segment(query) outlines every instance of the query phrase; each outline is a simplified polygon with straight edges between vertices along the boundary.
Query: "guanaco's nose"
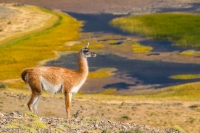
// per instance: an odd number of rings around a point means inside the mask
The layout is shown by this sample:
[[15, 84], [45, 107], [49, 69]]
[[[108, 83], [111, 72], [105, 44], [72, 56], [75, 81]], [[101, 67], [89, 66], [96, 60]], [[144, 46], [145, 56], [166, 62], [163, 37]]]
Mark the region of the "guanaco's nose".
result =
[[91, 55], [93, 56], [91, 57], [96, 57], [98, 55], [94, 52], [93, 51]]

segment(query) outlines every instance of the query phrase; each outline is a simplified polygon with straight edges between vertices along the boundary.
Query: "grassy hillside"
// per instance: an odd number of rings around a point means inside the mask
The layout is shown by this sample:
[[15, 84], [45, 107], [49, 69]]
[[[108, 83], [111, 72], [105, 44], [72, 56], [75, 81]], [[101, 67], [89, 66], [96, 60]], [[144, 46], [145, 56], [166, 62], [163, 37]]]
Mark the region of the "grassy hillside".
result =
[[42, 12], [44, 12], [49, 13], [54, 15], [54, 17], [45, 24], [46, 28], [39, 32], [30, 34], [19, 38], [19, 39], [11, 41], [12, 42], [0, 46], [0, 63], [1, 61], [0, 70], [0, 80], [4, 80], [8, 79], [19, 78], [21, 73], [24, 68], [36, 66], [38, 65], [39, 61], [56, 57], [55, 51], [61, 51], [66, 50], [65, 43], [66, 42], [68, 41], [77, 39], [79, 36], [80, 26], [83, 24], [66, 14], [60, 12], [52, 11], [42, 8], [37, 7], [39, 8], [36, 9]]
[[132, 100], [170, 100], [198, 100], [200, 97], [200, 91], [199, 87], [200, 83], [198, 82], [194, 83], [190, 83], [179, 85], [174, 86], [156, 90], [155, 89], [148, 91], [141, 92], [134, 95], [127, 95], [117, 94], [117, 90], [116, 92], [115, 89], [111, 89], [105, 90], [105, 91], [98, 94], [83, 94], [77, 95], [77, 97], [82, 98], [87, 97], [87, 99], [94, 100], [107, 100], [105, 101], [114, 100], [118, 100], [123, 101], [123, 100], [127, 101]]
[[153, 98], [170, 99], [179, 99], [194, 100], [198, 100], [200, 97], [200, 91], [199, 87], [200, 83], [198, 82], [194, 83], [189, 83], [181, 85], [173, 86], [168, 89], [162, 91], [158, 93], [153, 94], [150, 96], [151, 95], [147, 96]]
[[136, 33], [152, 37], [156, 39], [168, 39], [173, 41], [175, 45], [183, 47], [198, 48], [200, 47], [200, 25], [199, 23], [200, 19], [200, 15], [194, 14], [171, 13], [170, 13], [162, 13], [158, 14], [151, 14], [145, 15], [131, 16], [119, 18], [112, 20], [111, 23], [114, 26], [121, 28], [121, 29], [131, 33]]

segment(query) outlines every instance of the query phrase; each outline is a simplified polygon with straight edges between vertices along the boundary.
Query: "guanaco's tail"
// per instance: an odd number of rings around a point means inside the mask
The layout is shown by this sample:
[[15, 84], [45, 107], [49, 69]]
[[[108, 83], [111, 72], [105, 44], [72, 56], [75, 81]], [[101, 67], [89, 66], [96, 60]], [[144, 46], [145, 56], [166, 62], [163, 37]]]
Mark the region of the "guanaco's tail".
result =
[[29, 71], [33, 69], [26, 69], [22, 72], [21, 77], [24, 82], [27, 82], [26, 76]]

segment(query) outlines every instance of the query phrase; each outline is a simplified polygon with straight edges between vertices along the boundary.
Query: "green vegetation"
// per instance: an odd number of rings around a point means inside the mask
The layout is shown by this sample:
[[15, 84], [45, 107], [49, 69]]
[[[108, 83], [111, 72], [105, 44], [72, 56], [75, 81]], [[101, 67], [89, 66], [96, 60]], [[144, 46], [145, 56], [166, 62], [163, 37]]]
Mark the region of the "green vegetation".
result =
[[107, 42], [111, 45], [116, 45], [120, 44], [120, 42], [116, 40], [110, 40]]
[[141, 90], [141, 93], [133, 94], [129, 95], [131, 94], [124, 95], [113, 92], [115, 90], [113, 89], [108, 89], [108, 92], [112, 92], [110, 93], [106, 93], [102, 92], [97, 94], [78, 94], [74, 96], [81, 99], [83, 99], [87, 97], [88, 100], [100, 100], [104, 101], [115, 100], [123, 101], [132, 100], [150, 100], [154, 99], [171, 100], [192, 100], [199, 99], [200, 97], [200, 92], [199, 85], [200, 87], [200, 82], [195, 82], [197, 83], [191, 83], [180, 85], [169, 87], [165, 89], [160, 90], [156, 90], [148, 92], [144, 92], [144, 94]]
[[[28, 117], [25, 117], [20, 119], [20, 118], [16, 121], [12, 121], [8, 124], [4, 126], [7, 128], [16, 129], [18, 129], [18, 131], [29, 132], [37, 132], [42, 130], [43, 129], [47, 129], [48, 127], [41, 121], [39, 117], [38, 117], [34, 114], [30, 112], [27, 113]], [[25, 120], [26, 122], [23, 121]]]
[[111, 21], [111, 25], [119, 27], [122, 29], [129, 32], [134, 33], [142, 34], [143, 35], [152, 37], [156, 39], [168, 39], [173, 41], [177, 46], [195, 48], [199, 48], [200, 46], [200, 22], [199, 24], [200, 19], [200, 15], [195, 14], [191, 14], [171, 13], [162, 13], [158, 14], [151, 14], [145, 15], [131, 16], [119, 18], [117, 18]]
[[[166, 100], [198, 100], [200, 97], [200, 92], [199, 85], [200, 87], [200, 82], [196, 82], [194, 83], [190, 83], [179, 85], [174, 86], [163, 89], [160, 89], [152, 91], [152, 90], [148, 92], [142, 92], [135, 94], [126, 94], [128, 95], [117, 93], [117, 92], [115, 88], [110, 88], [105, 90], [105, 91], [93, 94], [87, 94], [81, 93], [79, 90], [79, 93], [73, 96], [74, 98], [79, 99], [95, 100], [100, 101], [98, 100], [107, 101], [112, 101], [112, 100], [116, 101], [120, 101], [139, 100], [153, 100], [151, 99], [157, 100], [161, 100], [159, 99]], [[30, 91], [27, 89], [17, 89], [5, 88], [7, 89], [0, 90], [0, 91], [5, 92], [22, 93], [26, 94], [30, 94]], [[43, 92], [43, 96], [47, 96], [48, 97], [49, 95], [50, 94], [45, 91]], [[63, 94], [56, 94], [55, 97], [63, 97]]]
[[170, 76], [170, 78], [175, 79], [184, 79], [182, 80], [187, 79], [195, 79], [200, 78], [200, 74], [182, 74], [180, 75], [176, 75]]
[[138, 43], [134, 43], [133, 45], [132, 43], [133, 52], [142, 53], [150, 52], [153, 48], [149, 46], [142, 45]]
[[92, 72], [89, 73], [88, 78], [103, 78], [113, 75], [113, 71], [117, 71], [116, 70], [115, 68], [103, 68], [96, 71]]
[[200, 95], [200, 91], [199, 87], [200, 83], [198, 82], [194, 83], [190, 83], [181, 85], [173, 86], [168, 89], [159, 92], [154, 94], [148, 95], [146, 96], [153, 98], [162, 98], [179, 99], [199, 99]]
[[180, 55], [187, 56], [191, 56], [200, 55], [200, 51], [188, 50], [181, 52]]
[[30, 132], [35, 133], [40, 132], [44, 132], [48, 131], [53, 132], [64, 132], [64, 130], [60, 128], [64, 126], [65, 125], [60, 124], [52, 126], [51, 124], [46, 124], [48, 123], [43, 122], [41, 118], [30, 112], [26, 112], [27, 116], [23, 117], [25, 116], [18, 117], [17, 119], [10, 120], [5, 126], [6, 131], [11, 131], [10, 129], [14, 129], [16, 130], [12, 130], [12, 132], [16, 131], [21, 132]]
[[[66, 50], [71, 51], [75, 51], [79, 50], [86, 45], [84, 42], [67, 47], [64, 44], [68, 41], [76, 40], [79, 36], [80, 26], [83, 24], [74, 19], [67, 15], [60, 12], [55, 12], [47, 10], [42, 8], [37, 8], [40, 10], [47, 13], [50, 13], [55, 16], [44, 26], [46, 26], [45, 30], [30, 34], [30, 35], [23, 37], [8, 44], [0, 46], [0, 59], [1, 63], [0, 68], [0, 80], [19, 78], [21, 71], [25, 68], [30, 67], [37, 66], [39, 61], [52, 58], [56, 58], [55, 51], [62, 51]], [[184, 17], [188, 17], [189, 21], [190, 19], [193, 24], [192, 18], [199, 18], [199, 15], [189, 14], [155, 14], [151, 15], [144, 15], [132, 17], [122, 18], [117, 19], [112, 22], [115, 25], [121, 26], [123, 28], [124, 25], [127, 29], [137, 28], [141, 25], [142, 29], [135, 30], [131, 30], [131, 32], [135, 32], [142, 31], [141, 34], [143, 34], [147, 32], [149, 36], [154, 35], [153, 37], [160, 39], [172, 39], [178, 43], [182, 40], [184, 36], [183, 33], [185, 33], [184, 28], [180, 35], [176, 35], [180, 29], [180, 27], [177, 27], [177, 31], [171, 31], [169, 27], [173, 25], [175, 28], [178, 21], [176, 18], [182, 19], [185, 21]], [[107, 99], [114, 100], [118, 99], [122, 100], [137, 98], [135, 99], [162, 98], [172, 98], [179, 99], [183, 98], [190, 99], [196, 99], [200, 97], [200, 95], [198, 87], [200, 83], [195, 83], [191, 84], [188, 84], [170, 87], [170, 88], [162, 91], [150, 92], [147, 94], [145, 93], [140, 95], [124, 96], [116, 95], [116, 89], [112, 88], [106, 90], [101, 93], [97, 94], [93, 94], [89, 96], [89, 98], [96, 99], [100, 99], [104, 100]], [[115, 69], [101, 69], [96, 71], [89, 74], [89, 78], [102, 78], [110, 76]], [[147, 52], [153, 49], [148, 46], [144, 46], [137, 43], [131, 45], [134, 52]], [[185, 79], [200, 78], [199, 74], [195, 75], [178, 75], [172, 76], [169, 78], [181, 79]], [[103, 48], [105, 45], [98, 43], [90, 45], [90, 49], [96, 49]], [[143, 25], [146, 23], [147, 26], [153, 26], [152, 21], [156, 22], [156, 26], [150, 28]], [[20, 86], [22, 82], [14, 82], [15, 86]], [[154, 28], [159, 30], [153, 33], [149, 32]], [[81, 97], [89, 94], [78, 94], [77, 97]], [[168, 26], [163, 25], [166, 23], [170, 25], [165, 29], [162, 29]], [[110, 44], [114, 44], [118, 41], [111, 41]], [[174, 20], [173, 24], [169, 24], [170, 20]], [[167, 30], [173, 33], [169, 33], [165, 30], [168, 29], [170, 30]], [[197, 50], [195, 53], [196, 54], [200, 53]], [[165, 22], [162, 26], [162, 21]], [[164, 18], [167, 21], [163, 21]], [[174, 36], [180, 36], [177, 38]], [[89, 42], [86, 39], [85, 42]], [[157, 26], [160, 26], [160, 28], [156, 27]], [[114, 23], [119, 23], [119, 25]]]
[[171, 128], [177, 131], [185, 133], [185, 131], [180, 127], [176, 125], [175, 125]]
[[49, 20], [47, 24], [51, 23], [51, 27], [45, 28], [47, 29], [21, 38], [17, 40], [15, 40], [5, 45], [0, 46], [0, 63], [1, 61], [0, 70], [0, 76], [1, 74], [0, 80], [19, 78], [21, 73], [24, 68], [36, 66], [38, 65], [39, 61], [56, 57], [55, 52], [56, 51], [62, 51], [66, 50], [66, 48], [64, 44], [65, 42], [77, 39], [79, 36], [80, 26], [83, 24], [66, 14], [60, 12], [56, 12], [41, 8], [37, 9], [54, 15], [54, 19]]
[[131, 118], [129, 116], [125, 115], [124, 114], [121, 118], [125, 120], [130, 120]]
[[110, 89], [105, 89], [104, 91], [99, 93], [99, 94], [110, 95], [115, 94], [117, 90], [114, 88], [108, 88]]
[[[82, 48], [86, 46], [87, 43], [83, 44], [79, 44], [73, 45], [69, 47], [68, 46], [66, 50], [71, 51], [78, 51]], [[90, 44], [89, 47], [91, 49], [99, 49], [104, 47], [104, 45], [102, 44], [96, 43], [98, 44]]]

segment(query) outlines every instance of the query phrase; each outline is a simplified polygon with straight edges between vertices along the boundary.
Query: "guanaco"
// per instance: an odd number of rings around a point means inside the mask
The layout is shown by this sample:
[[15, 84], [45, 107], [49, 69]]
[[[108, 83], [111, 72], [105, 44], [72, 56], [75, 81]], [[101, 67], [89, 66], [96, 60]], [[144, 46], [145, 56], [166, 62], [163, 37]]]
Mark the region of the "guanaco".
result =
[[49, 66], [41, 66], [39, 67], [26, 69], [22, 72], [21, 77], [27, 84], [31, 90], [31, 97], [27, 104], [29, 110], [38, 115], [37, 107], [39, 102], [40, 97], [43, 89], [53, 94], [57, 93], [61, 89], [63, 94], [64, 92], [65, 99], [65, 103], [67, 115], [67, 118], [70, 118], [70, 110], [72, 97], [72, 93], [77, 93], [78, 91], [86, 80], [87, 76], [88, 76], [89, 70], [87, 59], [89, 57], [96, 57], [96, 53], [93, 52], [88, 48], [89, 42], [88, 45], [80, 50], [78, 54], [78, 70], [71, 70], [66, 68]]

